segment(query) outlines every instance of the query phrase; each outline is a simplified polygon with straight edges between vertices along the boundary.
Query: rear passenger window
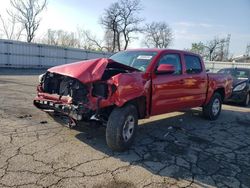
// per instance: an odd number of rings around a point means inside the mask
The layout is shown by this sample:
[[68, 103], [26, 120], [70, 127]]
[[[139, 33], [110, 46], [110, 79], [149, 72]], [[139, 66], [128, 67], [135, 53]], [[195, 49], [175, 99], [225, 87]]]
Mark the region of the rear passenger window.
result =
[[176, 71], [172, 74], [180, 75], [178, 74], [181, 74], [182, 70], [180, 58], [181, 57], [177, 54], [167, 54], [162, 57], [161, 58], [158, 64], [158, 66], [161, 64], [170, 64], [174, 66], [175, 70]]
[[186, 66], [186, 72], [189, 74], [196, 74], [202, 72], [202, 68], [200, 60], [200, 58], [196, 56], [190, 55], [184, 55], [185, 62]]

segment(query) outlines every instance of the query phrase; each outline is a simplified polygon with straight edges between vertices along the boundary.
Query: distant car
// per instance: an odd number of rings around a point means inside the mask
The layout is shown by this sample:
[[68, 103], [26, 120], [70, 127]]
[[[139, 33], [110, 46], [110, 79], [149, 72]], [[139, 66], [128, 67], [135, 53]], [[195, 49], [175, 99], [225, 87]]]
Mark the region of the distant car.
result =
[[222, 69], [218, 72], [220, 73], [229, 74], [233, 77], [233, 91], [231, 97], [230, 97], [226, 100], [229, 102], [235, 102], [244, 106], [248, 106], [250, 102], [250, 69], [246, 68], [225, 68], [227, 69]]

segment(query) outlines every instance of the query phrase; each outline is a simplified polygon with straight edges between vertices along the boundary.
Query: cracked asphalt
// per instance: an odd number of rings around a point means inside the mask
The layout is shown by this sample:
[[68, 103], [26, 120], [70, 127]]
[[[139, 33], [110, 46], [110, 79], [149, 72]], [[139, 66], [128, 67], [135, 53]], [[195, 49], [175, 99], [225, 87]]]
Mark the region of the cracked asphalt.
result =
[[25, 73], [0, 72], [0, 187], [93, 187], [97, 188], [136, 187], [235, 187], [246, 188], [250, 186], [250, 108], [228, 105], [223, 105], [223, 111], [218, 121], [208, 121], [203, 119], [201, 115], [201, 109], [197, 108], [191, 110], [167, 114], [140, 121], [140, 125], [134, 145], [129, 151], [121, 153], [112, 152], [105, 143], [105, 128], [92, 128], [83, 123], [78, 127], [71, 129], [67, 127], [63, 118], [55, 117], [38, 110], [33, 106], [32, 101], [36, 93], [37, 75], [25, 75]]

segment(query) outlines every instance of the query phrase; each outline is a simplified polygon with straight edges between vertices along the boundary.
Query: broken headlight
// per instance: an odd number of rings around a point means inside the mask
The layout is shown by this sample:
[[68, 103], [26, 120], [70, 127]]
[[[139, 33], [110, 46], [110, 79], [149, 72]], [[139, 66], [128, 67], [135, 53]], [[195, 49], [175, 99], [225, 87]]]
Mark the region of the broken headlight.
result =
[[40, 75], [39, 75], [38, 79], [40, 84], [41, 83], [42, 83], [44, 79], [45, 73]]
[[108, 96], [108, 85], [105, 83], [94, 83], [93, 86], [92, 95], [95, 97], [107, 98]]

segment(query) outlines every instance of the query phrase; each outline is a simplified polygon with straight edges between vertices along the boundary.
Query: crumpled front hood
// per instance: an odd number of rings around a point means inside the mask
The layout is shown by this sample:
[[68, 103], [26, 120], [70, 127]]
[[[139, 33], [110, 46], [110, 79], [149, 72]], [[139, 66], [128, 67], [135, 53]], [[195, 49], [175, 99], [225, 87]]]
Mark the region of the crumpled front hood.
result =
[[47, 70], [52, 73], [55, 73], [75, 78], [83, 83], [87, 83], [92, 82], [99, 80], [101, 80], [103, 74], [107, 66], [108, 67], [117, 68], [121, 68], [130, 71], [140, 71], [136, 69], [135, 68], [124, 65], [113, 61], [113, 60], [105, 58], [98, 58], [100, 59], [95, 59], [83, 61], [78, 62], [69, 64], [62, 65], [51, 68]]

